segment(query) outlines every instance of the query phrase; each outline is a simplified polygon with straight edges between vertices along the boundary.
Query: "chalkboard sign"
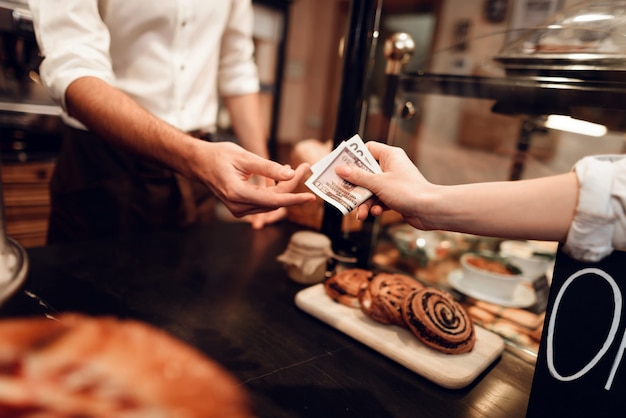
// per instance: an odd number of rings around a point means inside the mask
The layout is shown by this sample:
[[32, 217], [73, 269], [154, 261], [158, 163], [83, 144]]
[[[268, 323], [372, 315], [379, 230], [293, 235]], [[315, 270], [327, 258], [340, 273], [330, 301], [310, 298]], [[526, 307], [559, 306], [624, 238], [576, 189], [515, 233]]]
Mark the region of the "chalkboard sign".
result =
[[559, 249], [557, 256], [538, 356], [526, 418], [563, 417], [572, 418], [577, 417], [592, 418], [626, 416], [626, 359], [623, 354], [626, 347], [626, 306], [623, 301], [626, 294], [626, 252], [616, 251], [599, 263], [585, 263], [572, 259]]

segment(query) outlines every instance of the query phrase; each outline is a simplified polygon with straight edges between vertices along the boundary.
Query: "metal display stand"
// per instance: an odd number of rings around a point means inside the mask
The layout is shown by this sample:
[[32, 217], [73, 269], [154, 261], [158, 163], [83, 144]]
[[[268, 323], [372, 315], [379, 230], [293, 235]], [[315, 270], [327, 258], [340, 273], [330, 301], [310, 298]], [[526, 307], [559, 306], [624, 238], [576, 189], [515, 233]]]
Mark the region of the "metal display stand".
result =
[[[337, 121], [333, 137], [333, 148], [360, 131], [363, 111], [363, 103], [364, 93], [369, 67], [372, 44], [375, 40], [373, 33], [377, 25], [381, 6], [381, 0], [364, 0], [351, 2], [349, 26], [346, 33], [343, 56], [344, 56], [338, 105]], [[360, 233], [349, 236], [342, 231], [343, 214], [325, 202], [321, 232], [330, 238], [333, 245], [334, 252], [341, 255], [356, 256], [360, 267], [366, 266], [369, 261], [370, 245], [373, 235], [372, 230], [373, 226], [371, 222], [365, 222]]]

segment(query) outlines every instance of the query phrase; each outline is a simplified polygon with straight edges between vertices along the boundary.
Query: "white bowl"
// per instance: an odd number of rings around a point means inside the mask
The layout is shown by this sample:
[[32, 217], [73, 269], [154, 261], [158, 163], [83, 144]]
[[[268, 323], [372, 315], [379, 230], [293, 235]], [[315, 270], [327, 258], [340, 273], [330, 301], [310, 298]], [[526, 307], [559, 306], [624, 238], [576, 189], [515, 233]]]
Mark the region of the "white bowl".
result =
[[[495, 298], [508, 300], [513, 298], [516, 289], [523, 279], [523, 275], [521, 269], [512, 263], [508, 259], [488, 253], [478, 253], [470, 252], [462, 255], [460, 259], [463, 275], [462, 279], [466, 287], [471, 288], [480, 293], [490, 295]], [[490, 271], [485, 268], [481, 268], [469, 263], [471, 258], [482, 258], [486, 260], [490, 263], [497, 263], [509, 269], [511, 273], [509, 274]]]
[[507, 240], [500, 243], [500, 254], [504, 257], [508, 258], [513, 264], [521, 268], [523, 274], [528, 281], [533, 281], [544, 275], [550, 266], [552, 259], [550, 254], [538, 255], [539, 251], [531, 242]]

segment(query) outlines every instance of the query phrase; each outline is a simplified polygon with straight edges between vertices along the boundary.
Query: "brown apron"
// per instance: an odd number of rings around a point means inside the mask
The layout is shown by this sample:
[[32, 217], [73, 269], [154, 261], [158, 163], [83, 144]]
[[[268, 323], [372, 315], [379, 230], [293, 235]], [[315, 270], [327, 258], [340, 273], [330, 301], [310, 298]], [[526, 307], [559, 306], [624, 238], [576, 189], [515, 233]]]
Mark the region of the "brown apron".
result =
[[213, 218], [215, 200], [207, 187], [197, 182], [192, 182], [168, 169], [111, 146], [97, 136], [89, 132], [67, 127], [50, 186], [51, 208], [48, 236], [48, 244], [123, 235], [159, 229], [181, 227], [210, 222]]

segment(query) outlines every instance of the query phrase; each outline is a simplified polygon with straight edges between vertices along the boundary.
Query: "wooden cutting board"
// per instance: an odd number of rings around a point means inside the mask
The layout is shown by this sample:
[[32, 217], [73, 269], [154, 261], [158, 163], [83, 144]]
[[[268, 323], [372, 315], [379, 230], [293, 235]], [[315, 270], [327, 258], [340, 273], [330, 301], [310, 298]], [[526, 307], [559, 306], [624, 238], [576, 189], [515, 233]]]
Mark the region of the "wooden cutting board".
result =
[[499, 336], [476, 325], [476, 344], [470, 353], [454, 355], [443, 354], [422, 344], [409, 330], [396, 326], [382, 324], [368, 318], [360, 309], [350, 308], [334, 301], [326, 295], [323, 284], [316, 284], [301, 291], [295, 295], [295, 303], [299, 308], [344, 333], [431, 381], [445, 388], [458, 389], [468, 385], [495, 360], [500, 356], [504, 348], [504, 342]]

